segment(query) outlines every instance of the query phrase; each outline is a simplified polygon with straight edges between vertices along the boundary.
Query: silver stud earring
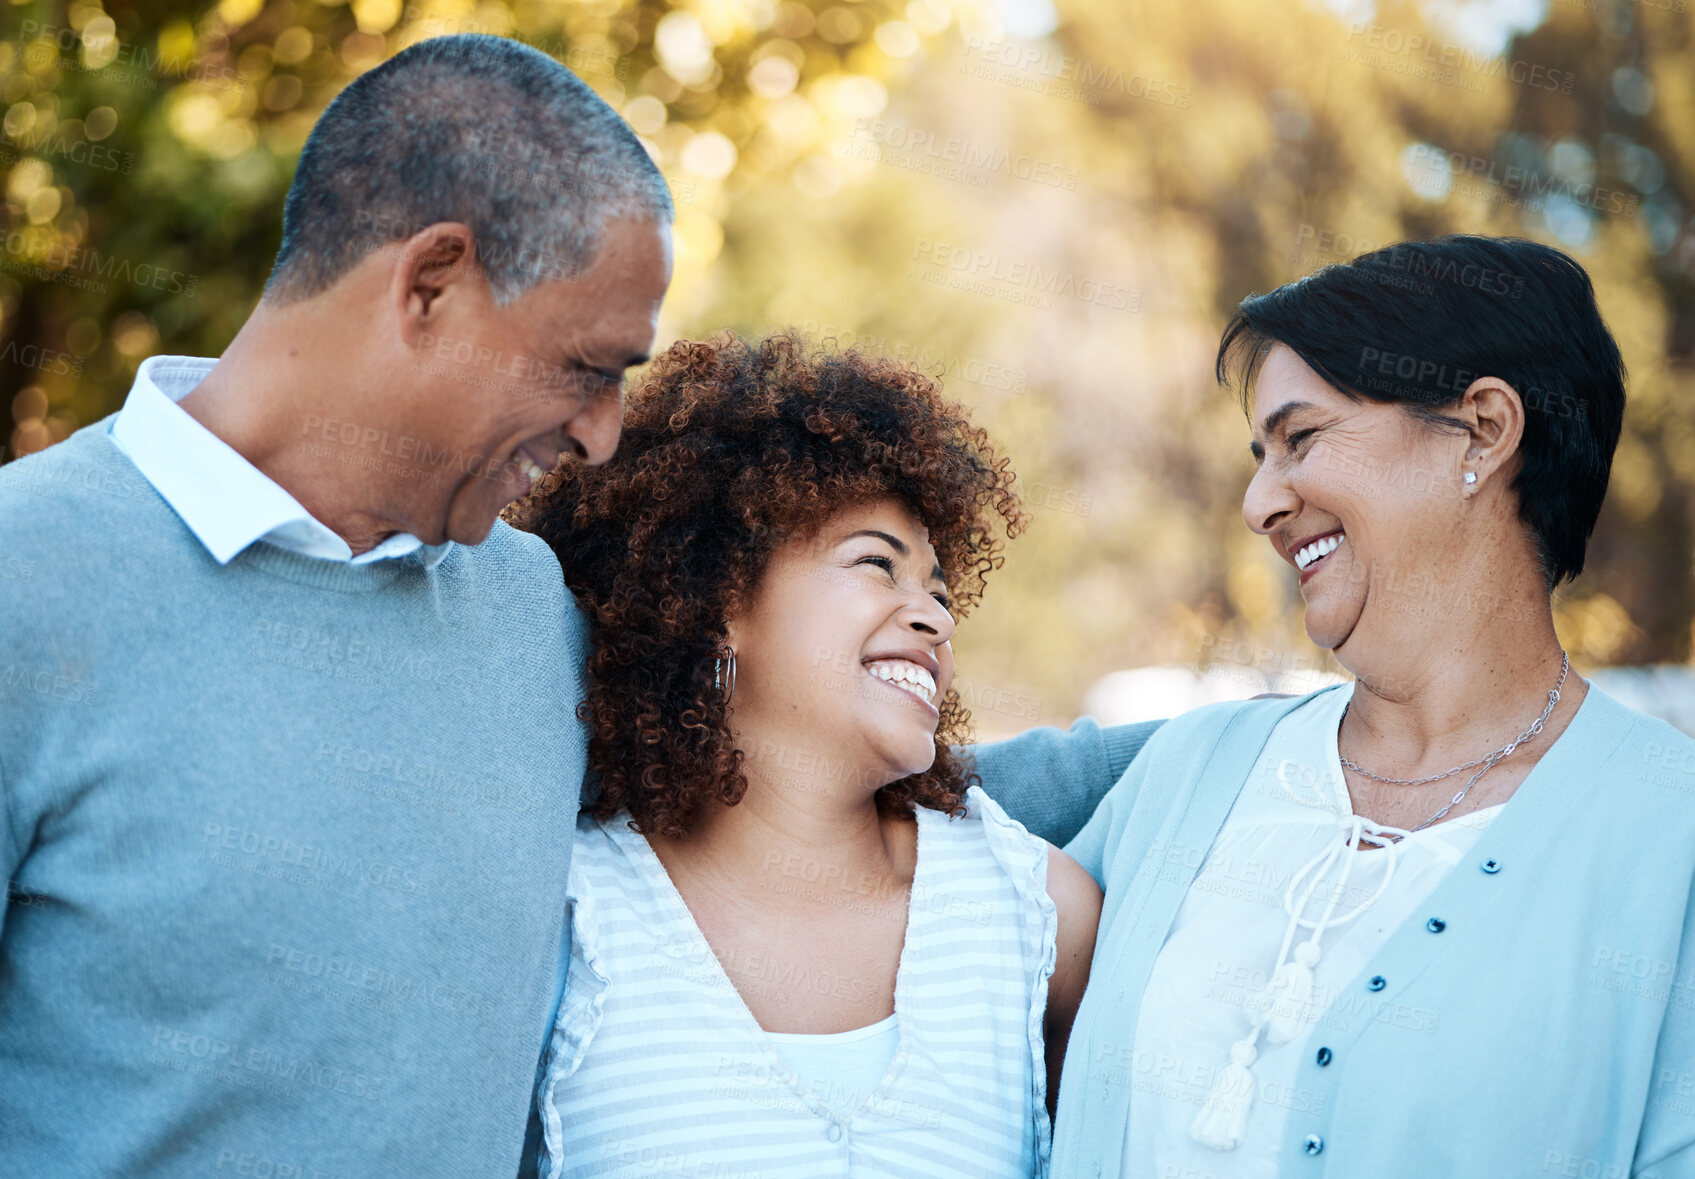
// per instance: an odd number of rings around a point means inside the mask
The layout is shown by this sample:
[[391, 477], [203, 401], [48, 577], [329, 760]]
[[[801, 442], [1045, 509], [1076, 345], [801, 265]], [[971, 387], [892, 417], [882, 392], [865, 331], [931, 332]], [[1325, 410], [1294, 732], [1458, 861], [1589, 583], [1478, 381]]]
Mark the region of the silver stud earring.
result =
[[716, 658], [714, 664], [714, 687], [723, 693], [726, 703], [730, 699], [735, 685], [736, 677], [736, 656], [733, 648], [725, 647], [725, 654]]
[[1477, 476], [1475, 472], [1468, 471], [1464, 475], [1464, 483], [1467, 485], [1474, 485], [1477, 481]]

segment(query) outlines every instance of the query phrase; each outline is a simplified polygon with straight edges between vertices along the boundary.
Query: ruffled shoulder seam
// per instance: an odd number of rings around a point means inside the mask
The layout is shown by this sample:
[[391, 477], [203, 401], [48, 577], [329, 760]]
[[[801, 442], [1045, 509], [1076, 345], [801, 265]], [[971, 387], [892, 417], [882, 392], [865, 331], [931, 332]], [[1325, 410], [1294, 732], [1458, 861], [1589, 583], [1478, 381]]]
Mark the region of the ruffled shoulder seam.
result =
[[1050, 980], [1057, 961], [1057, 909], [1047, 891], [1047, 881], [1050, 845], [1024, 828], [978, 786], [972, 786], [966, 794], [967, 820], [980, 820], [991, 853], [1010, 878], [1024, 905], [1022, 926], [1025, 969], [1031, 995], [1026, 1027], [1031, 1056], [1031, 1088], [1033, 1127], [1037, 1160], [1036, 1179], [1046, 1176], [1051, 1152], [1052, 1127], [1047, 1111], [1047, 1073], [1045, 1053], [1045, 1020]]
[[553, 1094], [578, 1069], [601, 1024], [610, 979], [605, 971], [599, 945], [595, 900], [584, 873], [584, 861], [613, 851], [614, 836], [599, 823], [588, 821], [579, 824], [573, 849], [568, 891], [571, 949], [561, 1004], [549, 1040], [544, 1078], [537, 1102], [543, 1125], [544, 1179], [558, 1179], [563, 1166], [563, 1130]]

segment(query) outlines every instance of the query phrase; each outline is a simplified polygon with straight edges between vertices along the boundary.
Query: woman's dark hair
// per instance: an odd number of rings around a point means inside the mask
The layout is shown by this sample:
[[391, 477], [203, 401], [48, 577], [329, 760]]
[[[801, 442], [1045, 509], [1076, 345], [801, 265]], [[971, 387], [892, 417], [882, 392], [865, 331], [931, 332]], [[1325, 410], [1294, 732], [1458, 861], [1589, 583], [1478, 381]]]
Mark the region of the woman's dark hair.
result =
[[1526, 409], [1520, 468], [1513, 481], [1522, 519], [1534, 536], [1549, 589], [1581, 572], [1588, 538], [1598, 518], [1621, 428], [1625, 399], [1625, 370], [1619, 350], [1601, 317], [1589, 277], [1576, 261], [1559, 250], [1523, 239], [1459, 235], [1389, 246], [1242, 301], [1222, 336], [1215, 365], [1218, 381], [1237, 390], [1245, 409], [1258, 368], [1273, 344], [1284, 344], [1345, 397], [1397, 404], [1434, 426], [1453, 427], [1440, 410], [1457, 402], [1474, 379], [1492, 375], [1516, 389]]
[[[591, 687], [578, 715], [590, 725], [590, 768], [600, 779], [593, 815], [606, 819], [626, 810], [636, 831], [680, 837], [706, 802], [735, 805], [747, 788], [742, 752], [733, 747], [724, 695], [714, 684], [714, 660], [726, 642], [726, 622], [750, 602], [773, 553], [788, 540], [809, 538], [839, 509], [882, 496], [896, 496], [926, 526], [957, 614], [978, 601], [986, 573], [1002, 564], [997, 531], [1015, 537], [1026, 525], [1007, 462], [933, 379], [889, 360], [810, 346], [791, 333], [752, 343], [726, 333], [709, 341], [679, 341], [658, 357], [628, 399], [620, 444], [612, 460], [598, 467], [568, 462], [508, 513], [512, 523], [543, 538], [559, 558], [567, 583], [592, 621]], [[972, 780], [949, 747], [965, 739], [969, 716], [952, 688], [941, 700], [933, 767], [879, 789], [876, 802], [885, 812], [910, 813], [913, 803], [952, 812]]]

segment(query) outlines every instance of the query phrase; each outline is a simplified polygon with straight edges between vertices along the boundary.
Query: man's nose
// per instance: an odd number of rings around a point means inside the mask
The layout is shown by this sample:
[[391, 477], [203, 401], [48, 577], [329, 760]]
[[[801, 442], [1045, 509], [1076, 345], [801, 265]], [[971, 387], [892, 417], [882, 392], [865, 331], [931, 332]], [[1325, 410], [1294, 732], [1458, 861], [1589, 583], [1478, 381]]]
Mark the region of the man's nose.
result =
[[592, 400], [565, 425], [569, 445], [575, 457], [591, 465], [604, 464], [614, 455], [621, 432], [622, 396], [602, 396]]

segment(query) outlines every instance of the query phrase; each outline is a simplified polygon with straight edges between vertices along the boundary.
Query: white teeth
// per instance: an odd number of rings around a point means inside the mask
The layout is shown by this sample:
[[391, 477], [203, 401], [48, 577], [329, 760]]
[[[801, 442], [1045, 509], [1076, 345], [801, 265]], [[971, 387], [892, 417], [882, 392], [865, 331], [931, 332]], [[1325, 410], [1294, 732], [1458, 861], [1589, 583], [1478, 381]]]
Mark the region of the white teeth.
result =
[[1293, 557], [1298, 569], [1304, 570], [1316, 560], [1334, 551], [1346, 536], [1339, 533], [1315, 541], [1299, 550]]
[[520, 471], [528, 478], [532, 485], [539, 483], [546, 473], [541, 467], [526, 455], [519, 453], [517, 457]]
[[917, 665], [903, 660], [887, 660], [868, 664], [867, 668], [871, 674], [884, 681], [898, 683], [913, 690], [928, 702], [933, 703], [937, 692], [935, 681], [928, 670]]

